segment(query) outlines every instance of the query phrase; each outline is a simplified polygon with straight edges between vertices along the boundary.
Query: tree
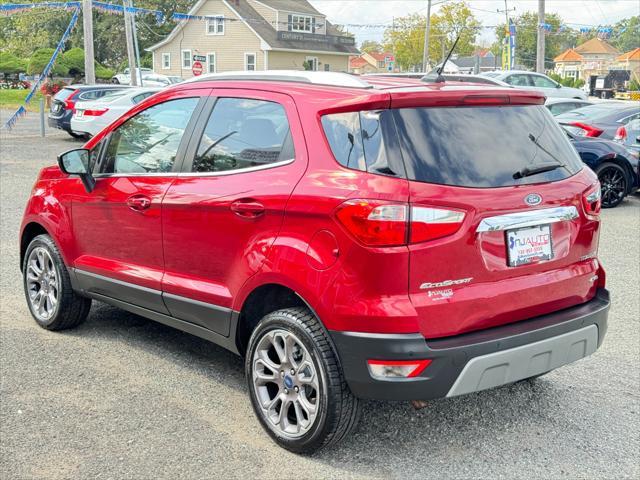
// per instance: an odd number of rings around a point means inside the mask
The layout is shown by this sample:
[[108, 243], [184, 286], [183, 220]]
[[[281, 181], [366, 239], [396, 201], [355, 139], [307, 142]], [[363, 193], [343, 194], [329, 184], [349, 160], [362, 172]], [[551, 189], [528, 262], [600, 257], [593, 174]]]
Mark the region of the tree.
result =
[[379, 42], [372, 40], [364, 40], [360, 46], [360, 50], [363, 52], [370, 53], [382, 53], [383, 49], [383, 46]]
[[[27, 71], [28, 75], [42, 74], [46, 66], [50, 60], [54, 52], [54, 48], [40, 48], [35, 51], [29, 60]], [[58, 76], [66, 76], [69, 71], [69, 67], [65, 63], [62, 55], [58, 55], [51, 71], [52, 74]]]
[[[537, 12], [525, 12], [514, 19], [516, 26], [516, 64], [524, 66], [528, 68], [534, 69], [536, 65], [538, 19]], [[550, 29], [549, 33], [545, 35], [545, 68], [550, 69], [554, 67], [553, 59], [558, 55], [568, 48], [575, 47], [577, 42], [577, 32], [566, 27], [560, 28], [563, 24], [562, 18], [558, 14], [553, 13], [545, 15], [545, 23], [550, 24]], [[496, 27], [496, 36], [500, 39], [504, 38], [505, 34], [505, 23]]]
[[623, 53], [634, 49], [640, 47], [640, 15], [637, 16], [626, 18], [615, 24], [610, 41], [611, 44]]
[[0, 52], [0, 74], [11, 75], [25, 72], [27, 68], [28, 62], [8, 52]]
[[[446, 54], [451, 49], [456, 38], [461, 35], [454, 53], [464, 56], [473, 54], [474, 46], [480, 25], [465, 2], [457, 2], [444, 4], [439, 12], [431, 15], [431, 26], [429, 56], [433, 63], [443, 58], [443, 50]], [[406, 17], [401, 17], [395, 20], [395, 28], [385, 29], [384, 38], [384, 49], [395, 52], [396, 62], [401, 69], [409, 69], [422, 67], [426, 17], [418, 14], [414, 14]]]

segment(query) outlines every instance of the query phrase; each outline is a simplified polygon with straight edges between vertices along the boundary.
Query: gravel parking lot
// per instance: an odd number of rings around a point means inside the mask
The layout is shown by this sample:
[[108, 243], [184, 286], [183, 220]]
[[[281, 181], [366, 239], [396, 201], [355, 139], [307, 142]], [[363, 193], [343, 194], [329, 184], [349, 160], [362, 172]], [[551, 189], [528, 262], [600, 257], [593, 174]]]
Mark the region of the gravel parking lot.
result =
[[[294, 455], [276, 447], [262, 430], [251, 409], [246, 390], [241, 359], [205, 341], [103, 304], [94, 303], [88, 321], [76, 330], [55, 334], [39, 328], [30, 317], [23, 295], [18, 264], [18, 230], [22, 212], [38, 169], [54, 162], [57, 153], [81, 144], [63, 133], [48, 131], [45, 139], [39, 138], [37, 114], [30, 114], [10, 132], [0, 132], [1, 237], [0, 242], [0, 369], [0, 478], [314, 478], [639, 478], [640, 448], [640, 196], [631, 196], [616, 209], [604, 211], [600, 251], [613, 299], [608, 335], [601, 350], [591, 357], [537, 380], [448, 400], [434, 401], [418, 412], [407, 403], [365, 402], [360, 428], [340, 446], [308, 457]], [[0, 125], [7, 117], [6, 110], [0, 113]]]

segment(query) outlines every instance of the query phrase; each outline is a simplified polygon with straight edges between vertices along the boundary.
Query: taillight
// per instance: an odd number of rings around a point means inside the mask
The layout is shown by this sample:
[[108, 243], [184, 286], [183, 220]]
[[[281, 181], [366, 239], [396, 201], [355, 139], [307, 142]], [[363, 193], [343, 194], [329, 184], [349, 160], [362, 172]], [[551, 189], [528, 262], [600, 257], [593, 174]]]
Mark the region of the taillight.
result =
[[75, 107], [75, 103], [77, 103], [73, 99], [79, 92], [79, 90], [75, 90], [71, 95], [64, 100], [65, 108], [73, 111]]
[[108, 108], [104, 108], [102, 109], [85, 109], [83, 115], [86, 116], [100, 116], [104, 114], [104, 113], [108, 111]]
[[396, 204], [375, 200], [351, 200], [342, 204], [336, 212], [336, 217], [344, 227], [360, 241], [367, 246], [394, 246], [406, 244], [407, 230], [407, 206], [403, 204]]
[[461, 226], [465, 216], [465, 212], [438, 208], [412, 206], [411, 211], [410, 243], [417, 243], [435, 239], [450, 235], [456, 233]]
[[583, 131], [576, 134], [583, 136], [590, 137], [598, 137], [603, 131], [603, 130], [593, 126], [579, 122], [572, 122], [569, 124], [582, 130]]
[[415, 206], [411, 207], [409, 216], [409, 206], [405, 204], [391, 203], [379, 200], [367, 200], [359, 199], [346, 201], [337, 210], [336, 217], [343, 226], [363, 244], [369, 246], [398, 246], [410, 243], [418, 243], [454, 234], [459, 230], [465, 217], [465, 213], [461, 211], [438, 208]]
[[626, 141], [627, 137], [627, 132], [625, 127], [624, 126], [620, 126], [616, 131], [614, 138], [614, 141], [617, 141], [623, 143]]
[[430, 358], [420, 360], [368, 360], [367, 362], [369, 371], [372, 376], [378, 378], [411, 378], [419, 376], [431, 362]]
[[585, 192], [582, 197], [584, 209], [586, 214], [590, 216], [595, 216], [599, 215], [601, 208], [601, 194], [600, 183], [598, 182]]

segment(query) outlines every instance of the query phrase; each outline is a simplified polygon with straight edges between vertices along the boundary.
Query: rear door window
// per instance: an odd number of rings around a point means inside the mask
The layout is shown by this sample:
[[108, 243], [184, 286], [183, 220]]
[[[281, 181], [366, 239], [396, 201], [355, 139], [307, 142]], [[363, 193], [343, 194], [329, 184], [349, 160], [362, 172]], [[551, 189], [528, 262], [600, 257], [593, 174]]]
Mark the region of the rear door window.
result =
[[[543, 105], [524, 106], [458, 107], [436, 108], [412, 108], [392, 110], [395, 120], [408, 178], [417, 181], [439, 184], [472, 187], [497, 187], [562, 180], [578, 172], [583, 167], [580, 159], [564, 133]], [[520, 178], [515, 174], [526, 167], [533, 167], [543, 163], [557, 163], [565, 166], [550, 171]]]
[[276, 102], [244, 98], [219, 98], [216, 103], [207, 123], [192, 165], [192, 172], [220, 172], [265, 166], [281, 161], [294, 159], [293, 144], [288, 121], [284, 107]]

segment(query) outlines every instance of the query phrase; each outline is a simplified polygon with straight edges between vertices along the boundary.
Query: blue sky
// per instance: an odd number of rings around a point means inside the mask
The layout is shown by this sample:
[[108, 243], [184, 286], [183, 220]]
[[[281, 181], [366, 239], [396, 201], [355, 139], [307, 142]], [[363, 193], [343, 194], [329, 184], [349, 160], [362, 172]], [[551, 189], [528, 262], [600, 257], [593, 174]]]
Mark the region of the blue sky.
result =
[[[317, 9], [327, 15], [329, 21], [342, 24], [390, 24], [393, 18], [417, 12], [426, 14], [427, 0], [309, 0]], [[636, 0], [546, 0], [546, 12], [559, 14], [567, 24], [573, 27], [577, 24], [592, 25], [603, 25], [612, 24], [624, 18], [640, 14], [640, 1]], [[496, 12], [505, 8], [505, 0], [472, 0], [467, 2], [478, 20], [485, 26], [491, 26], [504, 22], [505, 14]], [[350, 27], [349, 30], [356, 35], [358, 42], [365, 40], [382, 40], [384, 27], [368, 28], [360, 28]], [[516, 15], [526, 11], [537, 11], [538, 0], [507, 0], [508, 7], [516, 9], [509, 14]], [[486, 28], [480, 36], [479, 43], [490, 44], [495, 40], [493, 28]], [[441, 4], [451, 0], [432, 0], [432, 11], [437, 12]]]

